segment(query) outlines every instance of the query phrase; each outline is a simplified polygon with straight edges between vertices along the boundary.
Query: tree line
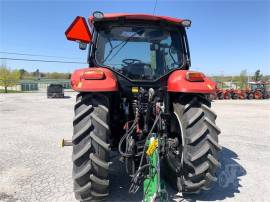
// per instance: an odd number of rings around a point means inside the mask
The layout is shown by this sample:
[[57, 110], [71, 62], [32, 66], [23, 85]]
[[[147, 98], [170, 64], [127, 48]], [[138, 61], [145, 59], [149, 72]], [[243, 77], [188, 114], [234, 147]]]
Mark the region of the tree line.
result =
[[40, 72], [37, 68], [37, 70], [33, 72], [29, 72], [23, 69], [17, 69], [13, 70], [3, 65], [1, 65], [0, 68], [0, 86], [4, 87], [4, 90], [6, 94], [8, 91], [8, 87], [11, 87], [17, 85], [20, 80], [25, 80], [23, 79], [30, 80], [51, 79], [70, 79], [71, 74], [69, 73], [49, 72]]
[[29, 72], [24, 69], [19, 69], [20, 77], [21, 80], [26, 79], [58, 79], [70, 79], [71, 74], [69, 73], [52, 72], [40, 72], [38, 68], [35, 72]]

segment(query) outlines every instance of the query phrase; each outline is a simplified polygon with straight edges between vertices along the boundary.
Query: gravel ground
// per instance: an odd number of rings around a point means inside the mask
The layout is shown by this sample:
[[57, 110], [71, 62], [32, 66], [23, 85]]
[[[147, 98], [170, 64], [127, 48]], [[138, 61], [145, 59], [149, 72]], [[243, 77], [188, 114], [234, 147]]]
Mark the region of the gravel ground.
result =
[[[38, 93], [0, 95], [0, 201], [59, 201], [75, 201], [72, 190], [71, 167], [71, 146], [61, 149], [58, 145], [61, 138], [71, 139], [72, 132], [73, 106], [75, 102], [75, 93], [67, 93], [66, 99], [47, 99], [45, 94]], [[213, 101], [213, 108], [218, 115], [217, 125], [222, 129], [222, 133], [219, 137], [223, 149], [220, 155], [222, 166], [219, 172], [218, 181], [214, 189], [196, 196], [185, 196], [184, 200], [181, 195], [176, 195], [168, 185], [168, 190], [171, 197], [178, 201], [269, 201], [270, 179], [269, 169], [270, 165], [270, 100], [231, 100], [227, 101]], [[142, 192], [130, 196], [127, 192], [129, 180], [120, 163], [116, 154], [112, 154], [113, 164], [111, 171], [112, 184], [110, 201], [142, 201]]]

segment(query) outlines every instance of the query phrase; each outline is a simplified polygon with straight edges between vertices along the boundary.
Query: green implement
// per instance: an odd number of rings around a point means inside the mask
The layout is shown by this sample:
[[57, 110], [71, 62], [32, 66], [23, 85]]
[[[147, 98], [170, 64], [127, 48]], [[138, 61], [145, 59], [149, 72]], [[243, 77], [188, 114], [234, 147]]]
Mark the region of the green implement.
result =
[[144, 181], [144, 202], [157, 202], [155, 201], [163, 202], [168, 201], [167, 198], [167, 192], [166, 192], [164, 183], [160, 181], [160, 169], [159, 148], [159, 141], [155, 134], [154, 133], [148, 142], [148, 148], [146, 152], [147, 156], [147, 160], [149, 164], [149, 172], [145, 180]]

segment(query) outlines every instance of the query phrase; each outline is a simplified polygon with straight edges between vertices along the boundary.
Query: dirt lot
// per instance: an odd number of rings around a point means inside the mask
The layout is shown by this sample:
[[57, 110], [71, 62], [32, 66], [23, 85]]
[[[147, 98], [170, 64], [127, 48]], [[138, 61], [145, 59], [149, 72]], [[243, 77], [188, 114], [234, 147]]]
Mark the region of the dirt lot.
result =
[[[40, 93], [32, 94], [0, 94], [0, 194], [0, 201], [59, 201], [75, 201], [72, 190], [71, 167], [71, 148], [58, 148], [59, 140], [63, 137], [70, 139], [72, 131], [73, 105], [75, 101], [75, 93], [69, 93], [65, 99], [47, 99], [45, 94]], [[270, 174], [269, 170], [270, 164], [270, 100], [231, 100], [229, 101], [217, 101], [213, 103], [213, 108], [219, 116], [217, 122], [222, 131], [220, 138], [220, 143], [223, 147], [220, 157], [222, 162], [222, 167], [219, 172], [219, 178], [214, 189], [194, 197], [187, 197], [183, 199], [177, 195], [168, 187], [170, 196], [178, 201], [194, 200], [204, 201], [269, 201], [270, 180]], [[127, 192], [129, 180], [119, 162], [117, 156], [113, 154], [113, 165], [111, 171], [112, 184], [111, 189], [111, 198], [107, 201], [140, 201], [142, 196], [141, 192], [135, 195], [129, 195]]]

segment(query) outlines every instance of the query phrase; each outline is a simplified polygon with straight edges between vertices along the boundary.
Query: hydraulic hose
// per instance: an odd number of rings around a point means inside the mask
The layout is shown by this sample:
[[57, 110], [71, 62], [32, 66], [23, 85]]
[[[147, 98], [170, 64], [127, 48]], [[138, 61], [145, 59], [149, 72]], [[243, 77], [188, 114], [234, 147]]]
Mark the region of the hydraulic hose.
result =
[[122, 151], [122, 145], [125, 139], [127, 139], [132, 133], [135, 128], [137, 123], [137, 119], [135, 119], [132, 125], [129, 130], [126, 131], [125, 135], [123, 135], [123, 136], [120, 140], [118, 146], [118, 150], [120, 154], [124, 157], [130, 157], [134, 154], [129, 154]]
[[144, 157], [147, 144], [147, 141], [150, 137], [159, 119], [161, 114], [159, 113], [156, 117], [156, 118], [152, 126], [152, 127], [147, 136], [146, 139], [144, 146], [142, 155], [140, 161], [140, 162], [139, 166], [138, 171], [142, 165], [143, 159]]
[[139, 178], [140, 174], [141, 171], [145, 169], [145, 168], [151, 166], [148, 164], [142, 166], [142, 163], [144, 158], [145, 152], [147, 145], [147, 141], [150, 137], [154, 129], [160, 118], [160, 114], [162, 113], [159, 113], [156, 117], [156, 118], [152, 126], [152, 127], [147, 136], [146, 139], [144, 146], [142, 155], [141, 157], [139, 166], [131, 181], [132, 181], [131, 188], [130, 186], [129, 192], [132, 193], [136, 193], [139, 188], [139, 186], [141, 182], [140, 181], [139, 183], [137, 178]]

